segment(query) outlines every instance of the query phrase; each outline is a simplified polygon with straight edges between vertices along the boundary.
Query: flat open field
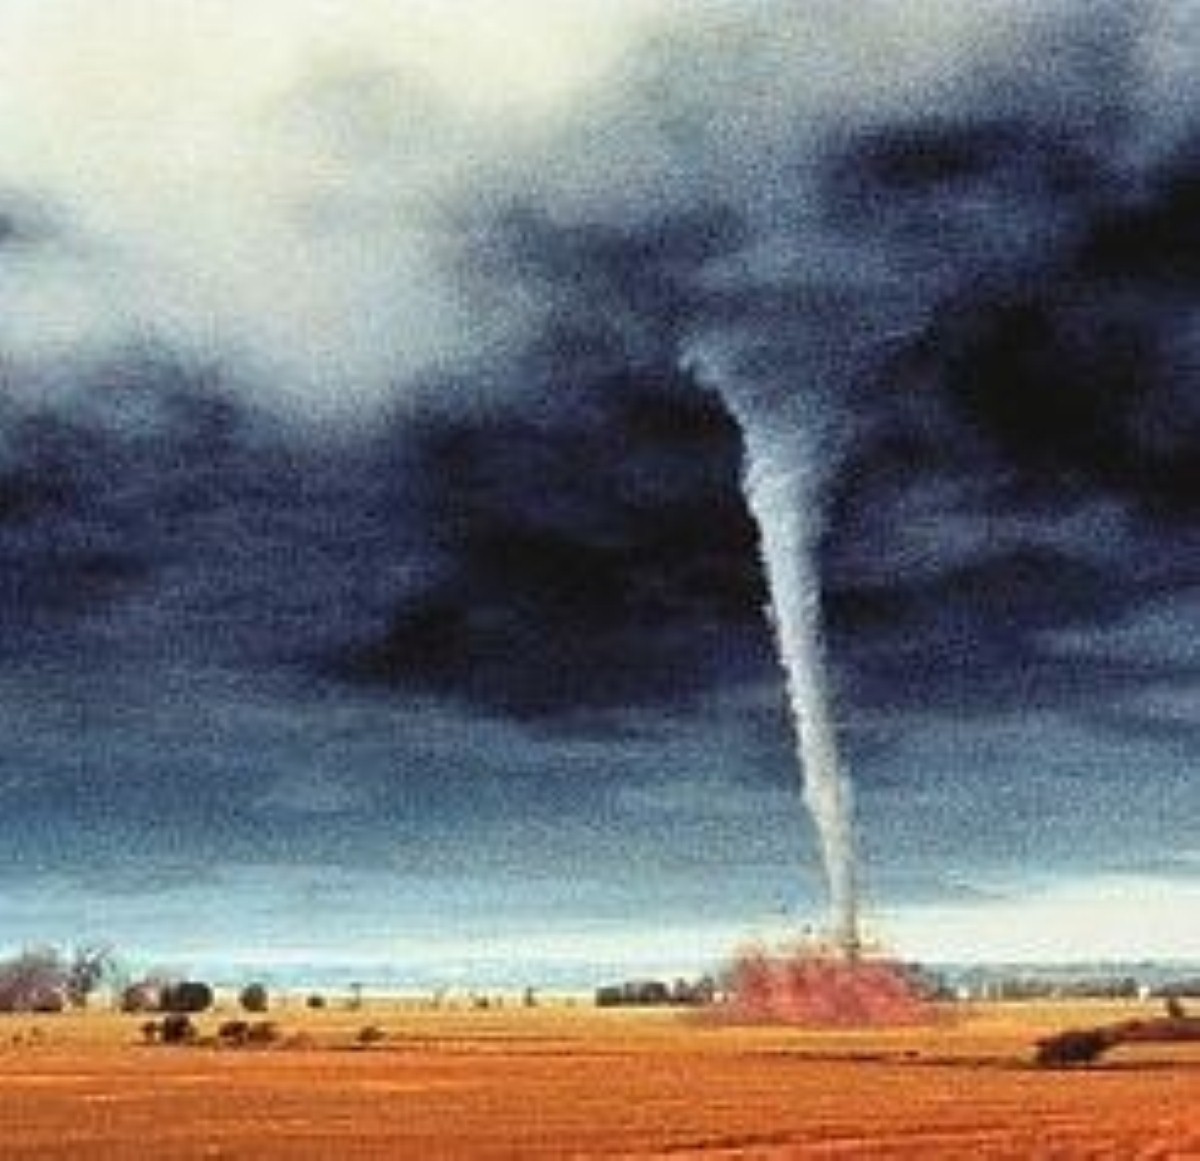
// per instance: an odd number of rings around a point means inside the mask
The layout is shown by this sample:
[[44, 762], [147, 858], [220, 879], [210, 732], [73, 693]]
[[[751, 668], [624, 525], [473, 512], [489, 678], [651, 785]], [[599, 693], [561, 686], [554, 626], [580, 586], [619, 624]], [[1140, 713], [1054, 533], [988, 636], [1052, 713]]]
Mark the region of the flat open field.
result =
[[[625, 1157], [802, 1158], [1200, 1158], [1200, 1045], [1126, 1045], [1092, 1068], [1059, 1072], [1029, 1066], [1029, 1044], [1039, 1033], [1139, 1014], [1138, 1006], [986, 1006], [931, 1028], [830, 1033], [708, 1026], [667, 1011], [597, 1011], [587, 1007], [423, 1012], [380, 1003], [359, 1012], [282, 1010], [271, 1014], [292, 1041], [269, 1049], [141, 1045], [138, 1018], [101, 1013], [54, 1017], [0, 1017], [0, 1157], [172, 1160], [179, 1158], [515, 1158]], [[370, 1022], [382, 1026], [388, 1038], [367, 1050], [354, 1048], [355, 1032]], [[203, 1031], [212, 1031], [229, 1012], [198, 1018]]]

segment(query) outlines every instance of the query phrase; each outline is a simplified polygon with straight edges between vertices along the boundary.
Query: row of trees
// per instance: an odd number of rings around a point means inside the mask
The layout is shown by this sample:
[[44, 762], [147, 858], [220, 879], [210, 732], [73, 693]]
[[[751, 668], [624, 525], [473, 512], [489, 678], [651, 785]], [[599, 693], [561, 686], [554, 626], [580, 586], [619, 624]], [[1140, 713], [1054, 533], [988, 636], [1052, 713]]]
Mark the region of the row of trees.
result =
[[662, 981], [653, 979], [625, 981], [621, 983], [602, 986], [595, 991], [594, 1001], [597, 1007], [674, 1005], [693, 1006], [704, 1006], [714, 1003], [718, 993], [717, 981], [708, 975], [694, 981], [679, 978], [669, 985]]
[[[119, 1003], [124, 1012], [161, 1012], [181, 1014], [194, 1014], [206, 1011], [213, 1006], [215, 999], [213, 988], [205, 982], [192, 980], [172, 981], [151, 978], [125, 987], [120, 994]], [[263, 1013], [269, 1009], [269, 995], [263, 983], [251, 983], [242, 988], [238, 997], [239, 1005], [248, 1013]]]
[[[115, 956], [108, 945], [84, 945], [68, 952], [52, 947], [28, 949], [0, 962], [0, 1013], [52, 1013], [85, 1006], [103, 983], [115, 990], [120, 1008], [127, 1012], [165, 1012], [194, 1013], [204, 1011], [214, 1005], [213, 987], [200, 981], [174, 979], [158, 974], [122, 986]], [[263, 983], [250, 983], [239, 992], [239, 1003], [247, 1012], [262, 1013], [269, 1008], [269, 995]]]

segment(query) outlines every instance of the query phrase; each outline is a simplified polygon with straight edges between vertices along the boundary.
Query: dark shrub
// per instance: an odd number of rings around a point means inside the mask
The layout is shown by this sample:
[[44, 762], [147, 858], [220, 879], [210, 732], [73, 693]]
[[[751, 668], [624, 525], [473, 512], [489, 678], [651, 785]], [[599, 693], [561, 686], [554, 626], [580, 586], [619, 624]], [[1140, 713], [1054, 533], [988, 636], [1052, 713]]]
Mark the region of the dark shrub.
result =
[[231, 1020], [223, 1023], [218, 1027], [217, 1040], [223, 1044], [234, 1046], [246, 1044], [251, 1026], [246, 1021], [240, 1020]]
[[160, 1038], [163, 1044], [185, 1044], [194, 1041], [197, 1036], [197, 1028], [186, 1014], [176, 1012], [164, 1016], [160, 1023]]
[[249, 1044], [264, 1045], [276, 1043], [282, 1038], [278, 1027], [273, 1021], [260, 1021], [250, 1025], [247, 1032], [246, 1042]]
[[316, 1010], [324, 1009], [326, 1006], [326, 1001], [325, 997], [319, 994], [311, 994], [306, 999], [306, 1005], [309, 1009]]
[[245, 1011], [253, 1013], [262, 1013], [267, 1011], [269, 1004], [269, 998], [267, 990], [264, 984], [257, 982], [244, 986], [239, 995], [239, 1004]]
[[1041, 1066], [1060, 1067], [1091, 1063], [1115, 1044], [1114, 1037], [1104, 1029], [1089, 1030], [1070, 1030], [1037, 1042], [1036, 1062]]

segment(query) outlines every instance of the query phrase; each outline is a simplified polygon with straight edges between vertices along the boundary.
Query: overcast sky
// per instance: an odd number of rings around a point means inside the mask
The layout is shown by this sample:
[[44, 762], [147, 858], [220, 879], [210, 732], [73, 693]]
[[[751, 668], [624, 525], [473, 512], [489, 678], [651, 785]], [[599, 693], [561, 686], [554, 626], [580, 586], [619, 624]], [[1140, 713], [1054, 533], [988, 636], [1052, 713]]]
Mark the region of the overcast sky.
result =
[[818, 552], [834, 713], [857, 792], [868, 930], [907, 956], [1200, 956], [1196, 762], [1200, 747], [1200, 99], [1194, 67], [1200, 24], [1187, 3], [570, 0], [286, 0], [0, 0], [0, 900], [0, 946], [101, 936], [139, 954], [457, 962], [534, 955], [571, 961], [713, 955], [740, 938], [825, 920], [824, 881], [797, 770], [731, 405], [803, 464]]

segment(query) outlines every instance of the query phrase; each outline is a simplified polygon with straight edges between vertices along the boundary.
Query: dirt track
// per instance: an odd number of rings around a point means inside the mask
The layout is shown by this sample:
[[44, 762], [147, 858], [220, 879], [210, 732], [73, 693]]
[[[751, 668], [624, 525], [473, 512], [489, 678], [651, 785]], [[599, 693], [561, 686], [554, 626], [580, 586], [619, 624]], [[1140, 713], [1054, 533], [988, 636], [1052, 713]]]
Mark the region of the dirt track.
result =
[[1040, 1011], [993, 1013], [937, 1029], [837, 1034], [699, 1027], [667, 1015], [576, 1011], [434, 1014], [371, 1011], [390, 1033], [383, 1046], [356, 1052], [349, 1015], [278, 1015], [284, 1029], [303, 1029], [309, 1044], [262, 1050], [150, 1047], [136, 1044], [136, 1020], [102, 1016], [41, 1021], [41, 1040], [29, 1044], [30, 1021], [0, 1020], [0, 1157], [176, 1160], [180, 1158], [511, 1158], [640, 1157], [1200, 1158], [1200, 1053], [1192, 1046], [1123, 1049], [1101, 1068], [1051, 1073], [1029, 1067], [1027, 1047], [1038, 1032], [1063, 1025], [1072, 1014]]

